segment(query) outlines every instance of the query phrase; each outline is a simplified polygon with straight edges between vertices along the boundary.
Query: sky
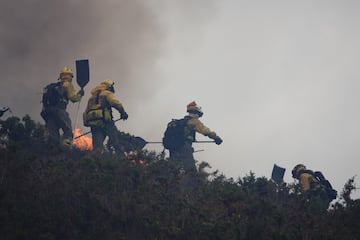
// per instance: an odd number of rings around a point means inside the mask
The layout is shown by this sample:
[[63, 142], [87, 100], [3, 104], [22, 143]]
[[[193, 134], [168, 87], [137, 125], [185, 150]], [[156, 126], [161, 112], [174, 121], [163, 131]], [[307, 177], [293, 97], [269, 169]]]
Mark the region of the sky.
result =
[[[207, 144], [194, 144], [195, 150], [205, 150], [194, 154], [197, 160], [206, 162], [227, 176], [236, 178], [252, 171], [258, 176], [271, 177], [272, 165], [276, 164], [286, 168], [285, 182], [293, 182], [291, 171], [296, 164], [303, 163], [310, 169], [322, 171], [339, 192], [347, 180], [360, 173], [360, 110], [360, 87], [358, 65], [360, 61], [360, 2], [353, 0], [342, 1], [278, 0], [271, 1], [213, 0], [121, 0], [69, 0], [57, 1], [37, 0], [0, 2], [0, 68], [2, 75], [0, 82], [0, 106], [9, 106], [17, 117], [28, 113], [35, 120], [43, 122], [39, 114], [42, 88], [48, 83], [56, 81], [60, 69], [65, 66], [75, 68], [75, 59], [89, 59], [91, 79], [85, 90], [85, 96], [80, 105], [80, 116], [84, 109], [91, 89], [104, 79], [109, 78], [115, 81], [116, 95], [123, 104], [129, 115], [128, 121], [116, 123], [119, 129], [144, 138], [149, 141], [160, 141], [167, 123], [173, 118], [183, 118], [188, 103], [194, 100], [204, 109], [203, 122], [224, 139], [223, 145]], [[75, 125], [77, 104], [70, 104], [68, 109]], [[148, 145], [149, 150], [162, 151], [162, 146]], [[80, 117], [76, 125], [87, 131], [82, 125]], [[353, 196], [360, 197], [359, 189]], [[359, 186], [360, 181], [358, 176], [355, 183]], [[199, 135], [199, 141], [207, 139]]]

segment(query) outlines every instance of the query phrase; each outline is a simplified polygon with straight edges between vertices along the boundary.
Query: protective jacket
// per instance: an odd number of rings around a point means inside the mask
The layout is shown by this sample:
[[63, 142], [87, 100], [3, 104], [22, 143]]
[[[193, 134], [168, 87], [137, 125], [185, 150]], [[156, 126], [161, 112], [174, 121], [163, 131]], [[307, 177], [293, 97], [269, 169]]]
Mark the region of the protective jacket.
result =
[[299, 181], [303, 191], [305, 192], [309, 190], [313, 190], [316, 191], [321, 189], [321, 185], [319, 181], [311, 174], [307, 172], [308, 170], [299, 171]]
[[109, 91], [105, 85], [100, 84], [91, 91], [92, 96], [90, 98], [85, 112], [83, 116], [85, 126], [96, 126], [100, 127], [104, 125], [104, 123], [112, 121], [113, 118], [112, 113], [112, 107], [116, 109], [121, 113], [125, 112], [123, 105], [114, 96], [113, 92]]
[[196, 141], [195, 137], [197, 132], [212, 139], [221, 139], [217, 134], [204, 125], [198, 118], [199, 117], [194, 116], [193, 117], [191, 113], [183, 118], [186, 121], [183, 134], [184, 134], [183, 138], [185, 141], [182, 146], [178, 148], [170, 149], [170, 160], [177, 162], [187, 169], [195, 169], [195, 161], [193, 155], [194, 150], [191, 144]]
[[195, 137], [196, 132], [197, 132], [212, 139], [214, 139], [218, 138], [218, 137], [216, 133], [206, 126], [197, 118], [189, 116], [186, 116], [185, 119], [188, 119], [185, 129], [185, 140], [188, 142], [193, 142], [196, 140]]

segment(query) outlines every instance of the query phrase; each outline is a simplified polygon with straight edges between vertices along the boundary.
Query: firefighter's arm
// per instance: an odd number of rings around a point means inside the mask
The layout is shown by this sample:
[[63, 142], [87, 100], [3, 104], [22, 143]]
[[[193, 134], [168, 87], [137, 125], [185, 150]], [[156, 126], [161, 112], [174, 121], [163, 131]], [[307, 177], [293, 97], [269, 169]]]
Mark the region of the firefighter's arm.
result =
[[107, 91], [106, 96], [106, 98], [111, 107], [116, 108], [114, 109], [118, 110], [121, 115], [121, 119], [126, 120], [128, 117], [128, 115], [125, 110], [123, 106], [120, 101], [116, 99], [113, 93], [109, 91]]
[[66, 94], [68, 99], [73, 102], [77, 102], [80, 101], [81, 97], [82, 97], [80, 93], [76, 93], [75, 89], [74, 88], [74, 87], [71, 82], [66, 81], [66, 82], [63, 83], [63, 87], [65, 88]]
[[209, 130], [211, 129], [207, 127], [198, 119], [194, 118], [189, 120], [189, 124], [193, 126], [196, 132], [203, 134], [203, 135], [215, 140], [215, 141], [217, 144], [221, 144], [222, 143], [222, 139], [213, 131]]

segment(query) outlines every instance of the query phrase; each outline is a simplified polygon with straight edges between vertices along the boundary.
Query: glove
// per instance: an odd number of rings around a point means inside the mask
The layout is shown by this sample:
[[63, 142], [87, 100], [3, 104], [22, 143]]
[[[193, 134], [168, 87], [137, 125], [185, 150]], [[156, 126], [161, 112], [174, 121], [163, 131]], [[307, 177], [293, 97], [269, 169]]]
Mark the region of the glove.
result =
[[127, 120], [128, 119], [128, 115], [125, 111], [121, 113], [121, 115], [120, 119]]
[[78, 91], [78, 93], [81, 97], [84, 96], [84, 90], [82, 89]]
[[219, 137], [218, 137], [214, 139], [216, 144], [219, 145], [224, 141]]

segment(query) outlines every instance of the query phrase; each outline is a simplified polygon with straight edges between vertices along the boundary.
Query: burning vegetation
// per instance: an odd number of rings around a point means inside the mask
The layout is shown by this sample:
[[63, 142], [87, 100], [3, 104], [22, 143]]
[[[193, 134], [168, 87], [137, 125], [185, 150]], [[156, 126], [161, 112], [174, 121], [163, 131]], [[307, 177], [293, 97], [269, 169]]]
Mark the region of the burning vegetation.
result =
[[[74, 135], [74, 139], [73, 143], [75, 147], [81, 150], [92, 150], [93, 148], [92, 142], [92, 138], [89, 137], [85, 135], [83, 136], [81, 136], [81, 130], [80, 128], [76, 128], [73, 133]], [[80, 136], [82, 137], [79, 137]]]
[[[236, 180], [227, 178], [218, 172], [208, 173], [201, 171], [184, 172], [180, 167], [154, 152], [138, 151], [135, 155], [129, 154], [128, 158], [120, 158], [107, 152], [101, 153], [68, 149], [48, 148], [42, 125], [37, 124], [28, 117], [21, 119], [14, 117], [0, 121], [0, 220], [0, 239], [12, 240], [19, 239], [75, 239], [80, 240], [105, 239], [257, 239], [360, 239], [360, 201], [351, 199], [351, 193], [355, 188], [353, 179], [349, 180], [341, 194], [341, 199], [328, 210], [321, 209], [316, 201], [310, 202], [300, 194], [299, 189], [296, 185], [278, 184], [264, 177], [257, 177], [252, 173]], [[140, 164], [130, 163], [135, 160]]]

